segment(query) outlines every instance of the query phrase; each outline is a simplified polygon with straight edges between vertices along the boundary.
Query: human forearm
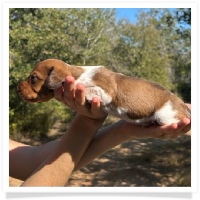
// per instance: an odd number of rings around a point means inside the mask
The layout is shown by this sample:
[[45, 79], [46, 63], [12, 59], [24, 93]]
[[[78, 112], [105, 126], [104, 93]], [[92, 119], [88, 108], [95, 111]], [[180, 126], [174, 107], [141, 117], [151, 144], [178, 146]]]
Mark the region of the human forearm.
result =
[[104, 128], [100, 129], [93, 139], [82, 157], [78, 163], [75, 167], [74, 171], [79, 169], [84, 166], [97, 157], [101, 155], [110, 149], [123, 142], [129, 139], [128, 138], [123, 132], [122, 129], [121, 131], [123, 121], [120, 121], [116, 123], [108, 126]]
[[49, 154], [49, 155], [39, 167], [21, 186], [64, 186], [68, 179], [75, 166], [79, 161], [81, 157], [84, 153], [96, 132], [101, 125], [102, 122], [97, 122], [81, 116], [76, 116], [67, 132], [61, 139], [55, 148], [53, 152]]
[[31, 146], [27, 145], [11, 140], [9, 142], [9, 176], [19, 179], [24, 180], [32, 173], [35, 168], [33, 160], [35, 154], [35, 150], [38, 148]]

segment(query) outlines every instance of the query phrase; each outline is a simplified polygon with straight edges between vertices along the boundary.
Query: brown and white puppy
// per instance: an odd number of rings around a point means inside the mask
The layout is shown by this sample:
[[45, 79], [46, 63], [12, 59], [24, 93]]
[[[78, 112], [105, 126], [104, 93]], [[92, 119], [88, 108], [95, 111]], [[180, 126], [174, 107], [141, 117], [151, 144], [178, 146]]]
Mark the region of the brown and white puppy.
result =
[[157, 124], [159, 125], [175, 123], [186, 117], [190, 118], [190, 111], [181, 99], [163, 87], [155, 83], [139, 78], [126, 76], [122, 74], [113, 72], [102, 66], [72, 66], [60, 60], [54, 59], [47, 59], [37, 64], [27, 79], [19, 83], [18, 88], [19, 93], [26, 102], [44, 102], [49, 100], [54, 97], [53, 90], [61, 85], [64, 81], [66, 76], [71, 75], [76, 79], [75, 84], [82, 83], [85, 87], [86, 99], [90, 102], [93, 97], [98, 97], [101, 101], [102, 109], [109, 114], [116, 116], [120, 118], [136, 124], [145, 125]]

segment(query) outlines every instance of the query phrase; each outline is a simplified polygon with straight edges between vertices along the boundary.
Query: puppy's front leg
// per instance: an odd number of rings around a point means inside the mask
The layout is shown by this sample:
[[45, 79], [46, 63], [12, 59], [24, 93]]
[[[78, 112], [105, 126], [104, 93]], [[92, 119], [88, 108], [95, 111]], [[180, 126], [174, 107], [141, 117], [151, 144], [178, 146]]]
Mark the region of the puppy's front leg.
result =
[[91, 102], [94, 97], [98, 98], [103, 106], [107, 105], [111, 103], [112, 99], [109, 95], [105, 93], [105, 91], [101, 88], [97, 86], [88, 86], [90, 87], [86, 87], [85, 90], [86, 97], [87, 101]]

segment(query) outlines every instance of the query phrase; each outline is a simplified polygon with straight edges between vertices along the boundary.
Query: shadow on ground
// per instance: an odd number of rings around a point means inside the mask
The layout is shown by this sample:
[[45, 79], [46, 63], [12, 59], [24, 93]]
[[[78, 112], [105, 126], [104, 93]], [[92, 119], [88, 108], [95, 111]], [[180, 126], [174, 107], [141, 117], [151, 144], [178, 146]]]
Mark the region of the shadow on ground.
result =
[[96, 159], [85, 167], [74, 173], [66, 186], [138, 186], [186, 186], [191, 187], [191, 136], [186, 135], [174, 140], [167, 140], [151, 139], [135, 140], [123, 143]]

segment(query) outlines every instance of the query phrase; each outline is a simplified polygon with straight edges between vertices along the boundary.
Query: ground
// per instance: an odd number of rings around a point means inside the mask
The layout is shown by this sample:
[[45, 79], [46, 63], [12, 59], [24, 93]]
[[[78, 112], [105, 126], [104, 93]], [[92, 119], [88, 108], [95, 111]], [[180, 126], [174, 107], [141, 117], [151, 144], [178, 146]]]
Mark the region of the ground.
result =
[[[189, 133], [174, 140], [149, 139], [135, 140], [125, 142], [117, 146], [93, 161], [89, 164], [81, 169], [73, 173], [66, 186], [89, 186], [93, 187], [96, 186], [100, 187], [107, 186], [151, 186], [155, 187], [168, 186], [182, 186], [191, 187], [191, 137]], [[10, 186], [19, 186], [22, 181], [9, 177]], [[49, 135], [48, 140], [54, 139], [63, 134], [56, 132], [56, 129]], [[26, 143], [37, 145], [39, 145], [41, 141], [32, 141], [26, 140]], [[46, 142], [47, 138], [43, 141]]]

